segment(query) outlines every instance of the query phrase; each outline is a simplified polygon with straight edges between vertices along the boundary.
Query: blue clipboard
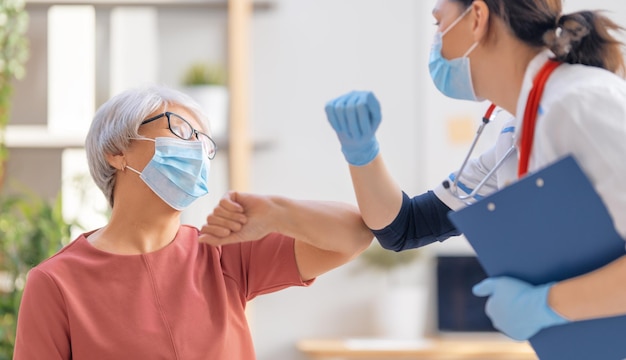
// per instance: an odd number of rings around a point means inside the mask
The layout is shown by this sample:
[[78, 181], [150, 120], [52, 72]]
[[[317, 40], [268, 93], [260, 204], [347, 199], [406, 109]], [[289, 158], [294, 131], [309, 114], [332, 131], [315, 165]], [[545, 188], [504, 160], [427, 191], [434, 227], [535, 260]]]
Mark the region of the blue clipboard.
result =
[[[490, 277], [506, 275], [518, 278], [533, 284], [539, 284], [566, 279], [592, 271], [624, 255], [626, 244], [616, 231], [612, 220], [603, 202], [582, 170], [572, 156], [568, 156], [465, 208], [448, 214], [449, 218], [458, 229], [462, 231], [476, 253], [479, 262]], [[626, 316], [614, 317], [569, 323], [544, 329], [531, 338], [529, 342], [541, 360], [604, 360], [626, 360]]]

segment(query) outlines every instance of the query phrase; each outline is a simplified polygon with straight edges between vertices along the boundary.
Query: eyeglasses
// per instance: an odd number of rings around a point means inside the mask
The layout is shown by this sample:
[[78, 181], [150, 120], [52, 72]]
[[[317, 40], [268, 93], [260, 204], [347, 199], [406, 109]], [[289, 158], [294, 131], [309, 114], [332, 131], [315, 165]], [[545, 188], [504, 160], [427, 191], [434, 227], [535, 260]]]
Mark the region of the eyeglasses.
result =
[[193, 128], [189, 122], [177, 114], [170, 112], [165, 112], [142, 121], [140, 125], [143, 125], [159, 119], [165, 116], [168, 121], [168, 129], [176, 136], [184, 140], [190, 140], [195, 135], [196, 139], [201, 142], [204, 150], [210, 160], [214, 159], [217, 151], [217, 147], [215, 143], [208, 135]]
[[497, 115], [496, 106], [495, 104], [491, 104], [483, 117], [482, 122], [478, 129], [470, 148], [461, 166], [456, 175], [452, 184], [447, 180], [443, 181], [442, 185], [451, 192], [454, 197], [469, 204], [469, 199], [477, 196], [479, 191], [483, 188], [486, 183], [504, 163], [517, 149], [516, 145], [514, 144], [510, 147], [502, 157], [494, 166], [473, 189], [468, 189], [467, 194], [465, 195], [459, 193], [459, 180], [483, 131], [484, 127]]

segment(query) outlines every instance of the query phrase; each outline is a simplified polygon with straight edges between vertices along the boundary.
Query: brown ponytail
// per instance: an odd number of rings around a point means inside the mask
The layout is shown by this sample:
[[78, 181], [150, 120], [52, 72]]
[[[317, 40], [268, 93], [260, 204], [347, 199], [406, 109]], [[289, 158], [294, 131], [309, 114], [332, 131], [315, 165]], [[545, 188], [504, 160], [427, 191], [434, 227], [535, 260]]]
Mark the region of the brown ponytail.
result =
[[623, 76], [626, 72], [623, 55], [621, 49], [623, 44], [610, 34], [610, 31], [619, 31], [624, 29], [599, 12], [582, 11], [576, 13], [565, 15], [558, 20], [556, 29], [547, 32], [544, 36], [545, 43], [555, 54], [557, 59], [568, 63], [589, 65], [603, 68]]

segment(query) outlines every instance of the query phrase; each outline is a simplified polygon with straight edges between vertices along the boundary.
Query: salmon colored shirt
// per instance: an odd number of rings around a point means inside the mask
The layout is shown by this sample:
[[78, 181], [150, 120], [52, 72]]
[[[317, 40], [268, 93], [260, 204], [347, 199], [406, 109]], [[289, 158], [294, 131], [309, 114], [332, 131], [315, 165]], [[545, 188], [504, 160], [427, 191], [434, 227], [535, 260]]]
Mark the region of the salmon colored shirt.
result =
[[62, 359], [85, 360], [156, 360], [161, 359], [246, 360], [255, 358], [254, 349], [245, 314], [246, 302], [259, 295], [276, 291], [291, 286], [307, 286], [300, 278], [294, 254], [294, 239], [277, 234], [271, 234], [262, 240], [219, 247], [198, 243], [198, 229], [188, 226], [182, 226], [173, 242], [158, 251], [139, 255], [117, 255], [101, 251], [93, 247], [86, 238], [87, 234], [82, 235], [55, 255], [34, 268], [29, 273], [19, 313], [14, 360]]

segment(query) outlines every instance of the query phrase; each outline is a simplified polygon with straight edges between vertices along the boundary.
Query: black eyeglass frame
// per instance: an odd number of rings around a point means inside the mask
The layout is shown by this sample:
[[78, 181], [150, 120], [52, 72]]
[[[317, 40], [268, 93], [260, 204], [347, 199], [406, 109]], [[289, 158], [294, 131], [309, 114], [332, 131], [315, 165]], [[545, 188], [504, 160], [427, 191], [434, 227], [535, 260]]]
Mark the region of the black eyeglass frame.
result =
[[[210, 142], [213, 149], [213, 152], [208, 151], [207, 157], [208, 157], [210, 161], [214, 159], [217, 152], [217, 146], [214, 140], [210, 136], [203, 132], [197, 130], [186, 120], [181, 116], [175, 113], [168, 111], [144, 120], [140, 124], [140, 126], [154, 121], [159, 119], [165, 116], [168, 122], [168, 128], [172, 134], [183, 140], [187, 140], [191, 139], [194, 134], [198, 141], [202, 141], [199, 136], [200, 134], [206, 137]], [[191, 135], [187, 138], [182, 137], [173, 130], [171, 126], [171, 121], [170, 116], [173, 115], [187, 124], [192, 131]]]

